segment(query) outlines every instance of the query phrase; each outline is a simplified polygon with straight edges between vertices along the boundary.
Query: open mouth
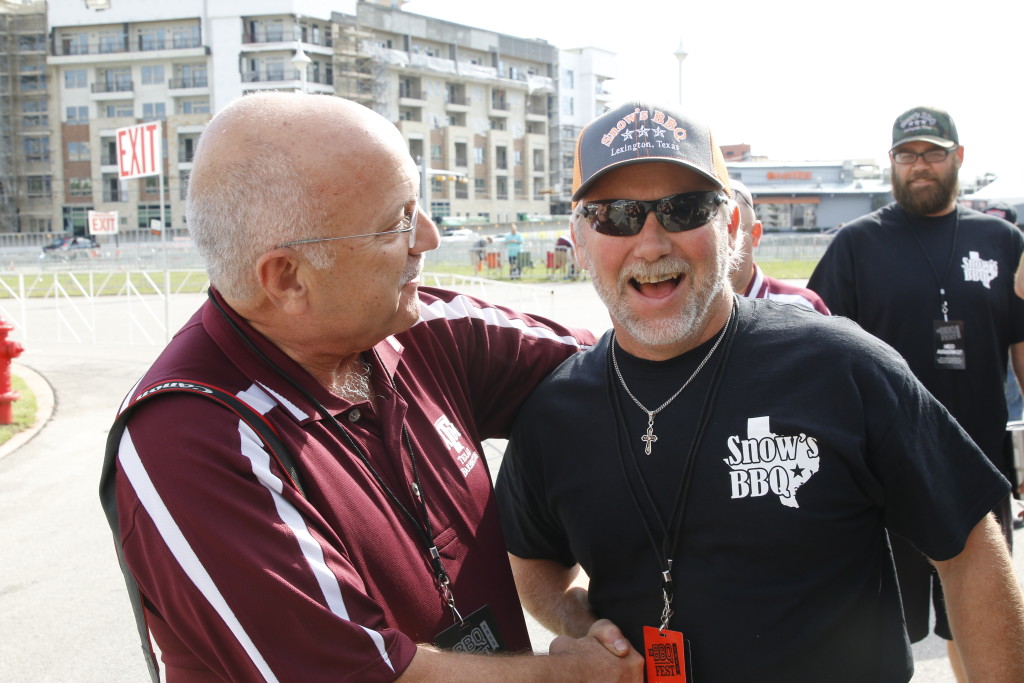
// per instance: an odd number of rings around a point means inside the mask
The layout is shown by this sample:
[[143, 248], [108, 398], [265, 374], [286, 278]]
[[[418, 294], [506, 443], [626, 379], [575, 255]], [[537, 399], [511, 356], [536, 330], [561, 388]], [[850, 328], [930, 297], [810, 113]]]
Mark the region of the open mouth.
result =
[[682, 280], [683, 276], [680, 272], [673, 275], [656, 275], [638, 276], [629, 280], [630, 285], [638, 292], [648, 297], [657, 298], [667, 296], [673, 292], [678, 287]]

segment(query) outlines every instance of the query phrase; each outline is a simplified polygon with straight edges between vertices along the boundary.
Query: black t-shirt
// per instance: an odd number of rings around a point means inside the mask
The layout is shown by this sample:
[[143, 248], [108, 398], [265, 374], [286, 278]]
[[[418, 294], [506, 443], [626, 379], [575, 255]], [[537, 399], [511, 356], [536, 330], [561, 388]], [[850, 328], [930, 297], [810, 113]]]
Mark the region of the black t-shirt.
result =
[[[658, 517], [667, 518], [678, 493], [701, 410], [709, 409], [706, 432], [694, 460], [672, 573], [676, 591], [670, 628], [682, 631], [691, 643], [695, 681], [906, 681], [913, 671], [885, 529], [898, 530], [936, 560], [958, 555], [971, 528], [1007, 493], [1008, 485], [949, 415], [914, 378], [896, 352], [848, 322], [768, 301], [738, 298], [738, 326], [689, 387], [655, 418], [652, 455], [643, 453], [647, 417], [625, 394], [609, 363], [609, 334], [595, 348], [568, 359], [531, 397], [518, 418], [498, 479], [497, 492], [509, 551], [521, 557], [554, 559], [568, 566], [579, 563], [590, 577], [590, 599], [597, 614], [618, 624], [637, 649], [642, 648], [642, 625], [658, 626], [662, 606]], [[710, 348], [707, 344], [669, 362], [650, 363], [616, 352], [623, 375], [639, 401], [656, 408], [684, 382]], [[717, 392], [712, 386], [723, 361]]]
[[[834, 315], [849, 317], [870, 333], [889, 343], [904, 357], [917, 377], [949, 410], [987, 455], [1006, 473], [1009, 466], [1004, 455], [1006, 412], [1004, 393], [1008, 346], [1024, 340], [1024, 302], [1013, 294], [1014, 273], [1024, 246], [1024, 236], [1006, 221], [961, 207], [946, 216], [929, 218], [908, 215], [898, 204], [891, 204], [847, 225], [837, 233], [807, 285], [822, 296]], [[942, 320], [940, 282], [946, 293], [949, 320], [964, 321], [966, 370], [937, 369], [935, 362], [933, 322]]]

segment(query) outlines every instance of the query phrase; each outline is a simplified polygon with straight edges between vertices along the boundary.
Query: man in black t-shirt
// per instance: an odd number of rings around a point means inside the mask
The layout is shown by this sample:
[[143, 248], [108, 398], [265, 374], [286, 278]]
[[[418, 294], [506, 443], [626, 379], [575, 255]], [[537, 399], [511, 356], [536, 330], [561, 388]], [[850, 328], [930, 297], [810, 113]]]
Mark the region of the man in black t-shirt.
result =
[[913, 671], [886, 529], [906, 535], [934, 560], [945, 582], [953, 627], [964, 630], [965, 663], [975, 680], [1024, 681], [1024, 599], [990, 510], [1009, 491], [1009, 484], [891, 348], [847, 321], [761, 299], [735, 297], [728, 279], [738, 215], [722, 155], [707, 127], [674, 108], [628, 101], [586, 125], [578, 140], [571, 226], [577, 257], [610, 312], [613, 328], [595, 347], [571, 357], [534, 391], [517, 418], [496, 484], [505, 537], [522, 602], [543, 624], [559, 634], [583, 634], [598, 617], [611, 620], [647, 659], [648, 680], [654, 681], [689, 664], [695, 681], [878, 682], [908, 681]]
[[[1004, 393], [1008, 351], [1018, 378], [1024, 370], [1024, 303], [1013, 294], [1013, 273], [1024, 248], [1021, 234], [1005, 221], [957, 205], [958, 174], [964, 155], [955, 125], [947, 111], [917, 106], [900, 115], [894, 123], [890, 154], [894, 203], [856, 220], [839, 231], [812, 275], [808, 286], [821, 295], [834, 314], [847, 317], [898, 350], [927, 389], [946, 407], [1000, 471], [1013, 480], [1012, 452], [1006, 430], [1007, 412]], [[892, 538], [910, 639], [917, 642], [928, 634], [930, 603], [934, 602], [936, 617], [935, 632], [950, 642], [948, 647], [952, 668], [959, 673], [958, 656], [946, 618], [940, 586], [930, 563], [902, 538]], [[994, 509], [1008, 543], [1013, 539], [1009, 497]]]

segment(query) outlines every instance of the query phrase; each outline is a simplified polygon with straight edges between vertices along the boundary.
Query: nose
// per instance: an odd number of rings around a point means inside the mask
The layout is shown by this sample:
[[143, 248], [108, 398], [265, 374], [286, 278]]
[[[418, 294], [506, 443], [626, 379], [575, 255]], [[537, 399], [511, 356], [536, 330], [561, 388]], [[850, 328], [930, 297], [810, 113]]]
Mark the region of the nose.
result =
[[415, 218], [416, 223], [415, 242], [413, 246], [410, 250], [411, 253], [421, 253], [436, 249], [440, 243], [440, 238], [439, 231], [436, 225], [420, 207]]
[[654, 261], [669, 253], [672, 247], [668, 231], [664, 228], [653, 210], [647, 213], [642, 229], [636, 236], [637, 242], [634, 248], [635, 255], [649, 261]]

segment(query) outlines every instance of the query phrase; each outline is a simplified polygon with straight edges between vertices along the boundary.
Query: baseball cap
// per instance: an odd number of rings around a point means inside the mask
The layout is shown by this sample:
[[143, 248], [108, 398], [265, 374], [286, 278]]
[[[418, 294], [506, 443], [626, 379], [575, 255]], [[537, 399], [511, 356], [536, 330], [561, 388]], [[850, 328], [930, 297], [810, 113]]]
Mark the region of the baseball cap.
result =
[[1014, 207], [1004, 202], [997, 202], [987, 206], [984, 213], [1002, 218], [1011, 223], [1017, 224], [1017, 212]]
[[929, 107], [914, 107], [901, 114], [896, 120], [893, 126], [892, 141], [891, 149], [906, 142], [919, 141], [929, 142], [945, 149], [949, 149], [959, 145], [957, 130], [955, 125], [948, 113], [941, 109]]
[[685, 115], [674, 106], [663, 106], [634, 100], [620, 104], [594, 119], [585, 126], [578, 137], [575, 156], [572, 200], [576, 203], [595, 181], [610, 170], [632, 164], [648, 162], [668, 162], [685, 167], [706, 178], [720, 189], [729, 192], [729, 177], [720, 148], [715, 144], [710, 130], [703, 122]]

